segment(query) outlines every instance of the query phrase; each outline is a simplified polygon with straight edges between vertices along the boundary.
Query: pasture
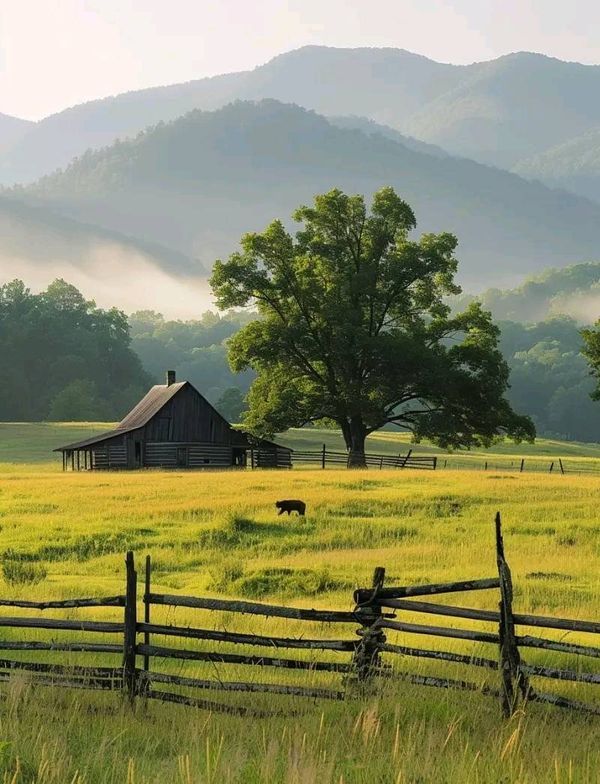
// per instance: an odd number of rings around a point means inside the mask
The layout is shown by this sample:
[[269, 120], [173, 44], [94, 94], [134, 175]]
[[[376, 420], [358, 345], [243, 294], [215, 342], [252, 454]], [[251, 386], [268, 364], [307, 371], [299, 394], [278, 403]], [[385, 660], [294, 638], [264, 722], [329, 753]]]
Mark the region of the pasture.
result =
[[[515, 610], [596, 620], [600, 618], [600, 481], [591, 476], [444, 471], [433, 472], [320, 470], [219, 472], [60, 473], [60, 464], [38, 448], [38, 437], [27, 440], [27, 428], [45, 428], [47, 446], [87, 435], [84, 426], [6, 425], [14, 438], [0, 468], [1, 565], [11, 564], [0, 583], [0, 598], [48, 599], [122, 592], [124, 550], [134, 549], [142, 579], [144, 555], [152, 554], [154, 591], [224, 596], [318, 608], [352, 609], [352, 589], [369, 584], [374, 566], [385, 565], [389, 583], [409, 584], [495, 575], [493, 517], [497, 508], [503, 512], [505, 545], [515, 584]], [[382, 784], [491, 782], [593, 782], [600, 768], [600, 719], [531, 704], [508, 721], [502, 721], [496, 700], [489, 697], [388, 682], [377, 693], [343, 703], [300, 702], [277, 696], [256, 696], [258, 704], [279, 709], [284, 715], [265, 719], [244, 718], [140, 701], [135, 714], [118, 696], [30, 687], [25, 676], [17, 676], [0, 691], [0, 768], [5, 782], [133, 784], [167, 782], [284, 782], [292, 784]], [[414, 660], [396, 665], [411, 672], [464, 677], [461, 665]], [[302, 498], [308, 507], [306, 519], [276, 517], [275, 499]], [[598, 687], [562, 683], [560, 693], [599, 702]], [[464, 604], [497, 610], [497, 593], [466, 595]], [[557, 664], [557, 656], [540, 650], [527, 659], [534, 663]], [[316, 624], [301, 629], [308, 636], [332, 636], [327, 626]], [[394, 641], [431, 647], [431, 642], [395, 632]], [[271, 618], [268, 628], [272, 634], [289, 634], [289, 624]], [[181, 608], [165, 622], [192, 623], [192, 613]], [[565, 444], [522, 446], [566, 455]], [[200, 664], [183, 663], [175, 671], [184, 675], [200, 672]], [[214, 665], [201, 665], [216, 678], [233, 677]], [[249, 618], [243, 631], [264, 631], [265, 625]], [[496, 673], [477, 673], [482, 683], [495, 683]], [[582, 635], [562, 633], [554, 638], [584, 642]], [[481, 644], [476, 653], [494, 657], [496, 652]], [[76, 663], [75, 654], [61, 654], [56, 659]], [[119, 610], [106, 609], [105, 618], [119, 618]], [[221, 629], [227, 621], [221, 614], [212, 620]], [[449, 642], [446, 650], [474, 650]], [[316, 673], [312, 683], [326, 685], [324, 675]], [[73, 610], [68, 617], [85, 617], [85, 611]], [[381, 433], [379, 442], [392, 441], [390, 434]]]

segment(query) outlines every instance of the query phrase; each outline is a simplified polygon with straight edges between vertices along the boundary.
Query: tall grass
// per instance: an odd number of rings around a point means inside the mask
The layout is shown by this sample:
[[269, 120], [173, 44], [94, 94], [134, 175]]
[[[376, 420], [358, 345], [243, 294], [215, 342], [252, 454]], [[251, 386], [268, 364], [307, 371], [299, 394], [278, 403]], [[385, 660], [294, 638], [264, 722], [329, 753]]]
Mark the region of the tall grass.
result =
[[[133, 548], [142, 578], [144, 555], [152, 553], [154, 591], [251, 597], [305, 606], [351, 609], [353, 587], [369, 583], [374, 566], [385, 565], [389, 582], [400, 584], [495, 575], [493, 516], [497, 508], [503, 512], [507, 556], [513, 570], [516, 610], [588, 618], [600, 618], [600, 482], [589, 477], [381, 471], [213, 472], [56, 473], [41, 466], [4, 467], [0, 488], [1, 562], [47, 570], [39, 585], [27, 580], [0, 583], [0, 595], [35, 599], [122, 593], [124, 584], [123, 550]], [[262, 695], [245, 696], [244, 703], [276, 708], [286, 715], [261, 720], [233, 717], [140, 701], [134, 714], [118, 696], [32, 687], [25, 674], [2, 686], [0, 705], [0, 782], [148, 783], [169, 782], [403, 783], [594, 782], [600, 767], [600, 720], [531, 705], [505, 723], [494, 698], [385, 681], [377, 693], [340, 704]], [[340, 686], [341, 675], [325, 673], [293, 674], [189, 664], [172, 665], [157, 659], [152, 668], [222, 679], [249, 679]], [[317, 624], [248, 618], [235, 622], [224, 613], [204, 614], [202, 625], [286, 636], [332, 636], [332, 628]], [[400, 659], [398, 669], [454, 677], [470, 675], [462, 666]], [[273, 501], [285, 496], [302, 498], [307, 504], [307, 518], [277, 518]], [[181, 625], [200, 623], [194, 610], [155, 608], [153, 620]], [[593, 701], [597, 687], [546, 682], [540, 687]], [[496, 609], [498, 596], [493, 592], [447, 598], [450, 602]], [[393, 642], [433, 647], [432, 639], [389, 634]], [[83, 663], [81, 654], [53, 654], [55, 661]], [[121, 610], [109, 608], [93, 615], [119, 620]], [[566, 663], [532, 651], [530, 661]], [[494, 684], [495, 673], [476, 673], [477, 682]], [[463, 642], [445, 649], [474, 651]], [[29, 654], [30, 659], [49, 660], [50, 654]], [[338, 633], [352, 639], [354, 626]], [[482, 648], [475, 652], [494, 657], [495, 651]], [[567, 639], [591, 642], [580, 635], [568, 635]], [[86, 612], [73, 610], [68, 617], [84, 617]], [[100, 656], [86, 661], [110, 662]]]

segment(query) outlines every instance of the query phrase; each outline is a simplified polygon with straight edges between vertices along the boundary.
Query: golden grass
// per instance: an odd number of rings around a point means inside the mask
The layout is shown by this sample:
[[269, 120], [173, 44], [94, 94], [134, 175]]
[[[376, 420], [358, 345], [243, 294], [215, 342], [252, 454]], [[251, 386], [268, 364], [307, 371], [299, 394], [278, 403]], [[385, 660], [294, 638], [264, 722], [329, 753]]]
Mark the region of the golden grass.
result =
[[[368, 585], [375, 565], [385, 565], [390, 583], [402, 584], [495, 575], [493, 516], [498, 509], [503, 513], [506, 549], [516, 588], [515, 610], [582, 618], [600, 619], [600, 481], [590, 477], [470, 472], [327, 471], [161, 472], [62, 474], [37, 463], [0, 469], [1, 553], [44, 565], [49, 575], [38, 586], [0, 587], [2, 595], [36, 599], [121, 593], [124, 587], [123, 551], [134, 548], [141, 578], [145, 553], [153, 554], [153, 589], [158, 592], [225, 595], [314, 607], [351, 609], [353, 587]], [[260, 720], [230, 717], [160, 704], [140, 705], [135, 715], [116, 696], [31, 688], [25, 676], [13, 679], [0, 706], [0, 769], [6, 782], [186, 782], [306, 782], [358, 784], [409, 782], [596, 782], [600, 760], [600, 720], [532, 705], [505, 723], [493, 698], [386, 682], [379, 694], [339, 704], [255, 694], [236, 699], [212, 691], [199, 695], [209, 699], [300, 711], [299, 715]], [[257, 618], [230, 619], [224, 614], [155, 608], [154, 619], [286, 636], [354, 637], [354, 629]], [[301, 683], [340, 688], [340, 675], [315, 673], [305, 676], [232, 667], [154, 662], [156, 669], [203, 677]], [[401, 670], [496, 683], [495, 673], [404, 658], [394, 664]], [[391, 642], [496, 656], [490, 648], [391, 633]], [[597, 687], [539, 681], [540, 689], [600, 703]], [[308, 505], [307, 519], [277, 517], [273, 502], [282, 497], [301, 497]], [[498, 597], [495, 591], [444, 598], [449, 602], [495, 609]], [[590, 668], [590, 663], [531, 652], [527, 661]], [[118, 610], [64, 612], [61, 617], [119, 617]], [[589, 636], [569, 634], [565, 639], [590, 642]], [[80, 654], [55, 659], [83, 663]], [[189, 642], [186, 647], [215, 647]], [[347, 653], [333, 656], [347, 662]], [[556, 640], [566, 635], [548, 632]]]

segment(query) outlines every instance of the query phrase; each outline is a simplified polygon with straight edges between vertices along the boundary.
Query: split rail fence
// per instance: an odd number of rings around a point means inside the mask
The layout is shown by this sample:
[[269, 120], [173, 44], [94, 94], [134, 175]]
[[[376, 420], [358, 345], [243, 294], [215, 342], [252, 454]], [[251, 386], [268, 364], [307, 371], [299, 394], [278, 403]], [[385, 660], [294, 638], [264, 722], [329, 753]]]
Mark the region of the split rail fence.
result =
[[[290, 712], [289, 703], [274, 709], [272, 694], [294, 698], [345, 700], [391, 686], [398, 682], [476, 692], [498, 698], [504, 716], [510, 716], [521, 702], [540, 702], [600, 715], [600, 702], [540, 691], [530, 681], [544, 679], [582, 684], [582, 688], [600, 684], [600, 664], [594, 669], [581, 663], [600, 659], [600, 646], [541, 637], [517, 631], [518, 627], [551, 629], [584, 635], [600, 636], [600, 622], [514, 613], [511, 572], [505, 558], [499, 513], [496, 517], [496, 547], [498, 576], [443, 584], [386, 587], [384, 567], [376, 568], [371, 586], [354, 591], [354, 608], [350, 611], [299, 608], [245, 601], [157, 593], [152, 590], [150, 557], [146, 556], [142, 613], [138, 616], [138, 585], [133, 553], [126, 553], [126, 593], [117, 596], [42, 602], [0, 599], [0, 606], [42, 612], [37, 616], [0, 616], [0, 628], [29, 639], [13, 639], [0, 632], [0, 649], [29, 657], [0, 659], [0, 680], [7, 681], [20, 672], [33, 685], [119, 691], [134, 703], [139, 699], [151, 699], [241, 715], [262, 716]], [[424, 672], [410, 673], [394, 665], [412, 658], [455, 664], [494, 673], [492, 684], [444, 677]], [[499, 609], [494, 611], [421, 601], [420, 597], [492, 590], [499, 592]], [[461, 645], [489, 646], [496, 656], [480, 657], [478, 647], [470, 653], [407, 646], [387, 639], [393, 633], [459, 641]], [[273, 619], [350, 629], [352, 633], [328, 638], [300, 634], [275, 636], [268, 631]], [[123, 612], [122, 621], [45, 618], [48, 610], [67, 610], [73, 613], [92, 608], [100, 613]], [[416, 623], [409, 619], [422, 614], [487, 623], [484, 630]], [[524, 661], [524, 651], [532, 650], [570, 656], [571, 667], [562, 668]], [[242, 625], [242, 616], [264, 617], [264, 633], [227, 630], [225, 616]], [[192, 626], [174, 622], [177, 612], [207, 611], [214, 623]], [[118, 658], [113, 666], [72, 665], [71, 658], [80, 654]], [[253, 694], [250, 706], [229, 701], [242, 693]], [[206, 692], [230, 693], [217, 702], [198, 696]], [[48, 662], [49, 654], [60, 653], [69, 664]], [[190, 662], [196, 668], [193, 678], [180, 673]], [[246, 674], [241, 678], [222, 677], [224, 671]], [[269, 695], [269, 703], [261, 704], [260, 694]], [[71, 639], [74, 633], [86, 635], [86, 639]], [[260, 673], [261, 681], [254, 680], [250, 673]], [[278, 670], [286, 673], [274, 682]], [[30, 660], [43, 654], [45, 661]]]
[[[435, 470], [438, 463], [438, 456], [414, 455], [410, 449], [406, 454], [393, 455], [389, 454], [377, 454], [369, 453], [365, 454], [366, 463], [369, 468], [401, 468]], [[292, 454], [292, 464], [313, 464], [324, 469], [329, 466], [334, 467], [348, 466], [349, 453], [345, 451], [328, 450], [324, 443], [321, 450], [294, 450]]]

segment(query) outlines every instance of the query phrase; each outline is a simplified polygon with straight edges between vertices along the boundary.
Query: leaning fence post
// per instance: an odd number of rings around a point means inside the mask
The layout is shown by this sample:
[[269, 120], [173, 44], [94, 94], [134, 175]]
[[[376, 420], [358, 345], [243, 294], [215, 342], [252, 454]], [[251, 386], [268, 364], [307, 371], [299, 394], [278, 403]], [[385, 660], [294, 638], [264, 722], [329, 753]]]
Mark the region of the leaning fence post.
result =
[[132, 551], [128, 551], [126, 555], [126, 589], [124, 619], [124, 650], [123, 665], [124, 685], [130, 700], [133, 703], [137, 690], [136, 656], [137, 599], [137, 575], [134, 564], [134, 556]]
[[524, 457], [521, 461], [520, 466], [520, 472], [523, 472], [524, 470], [525, 460]]
[[372, 594], [366, 602], [358, 603], [355, 608], [356, 616], [362, 627], [357, 633], [361, 635], [361, 639], [355, 651], [353, 659], [353, 667], [358, 681], [363, 682], [369, 679], [380, 663], [380, 647], [385, 641], [385, 636], [379, 625], [382, 614], [381, 607], [376, 599], [385, 579], [385, 567], [375, 567], [372, 584]]
[[514, 713], [519, 690], [525, 698], [528, 690], [527, 680], [520, 668], [520, 657], [516, 640], [514, 620], [512, 607], [513, 591], [511, 572], [505, 558], [501, 524], [501, 515], [498, 511], [495, 518], [496, 536], [496, 552], [500, 586], [500, 599], [499, 608], [500, 612], [499, 631], [501, 690], [501, 703], [503, 715], [508, 718]]
[[559, 464], [562, 476], [563, 474], [564, 476], [565, 472], [562, 460], [563, 459], [559, 458]]

